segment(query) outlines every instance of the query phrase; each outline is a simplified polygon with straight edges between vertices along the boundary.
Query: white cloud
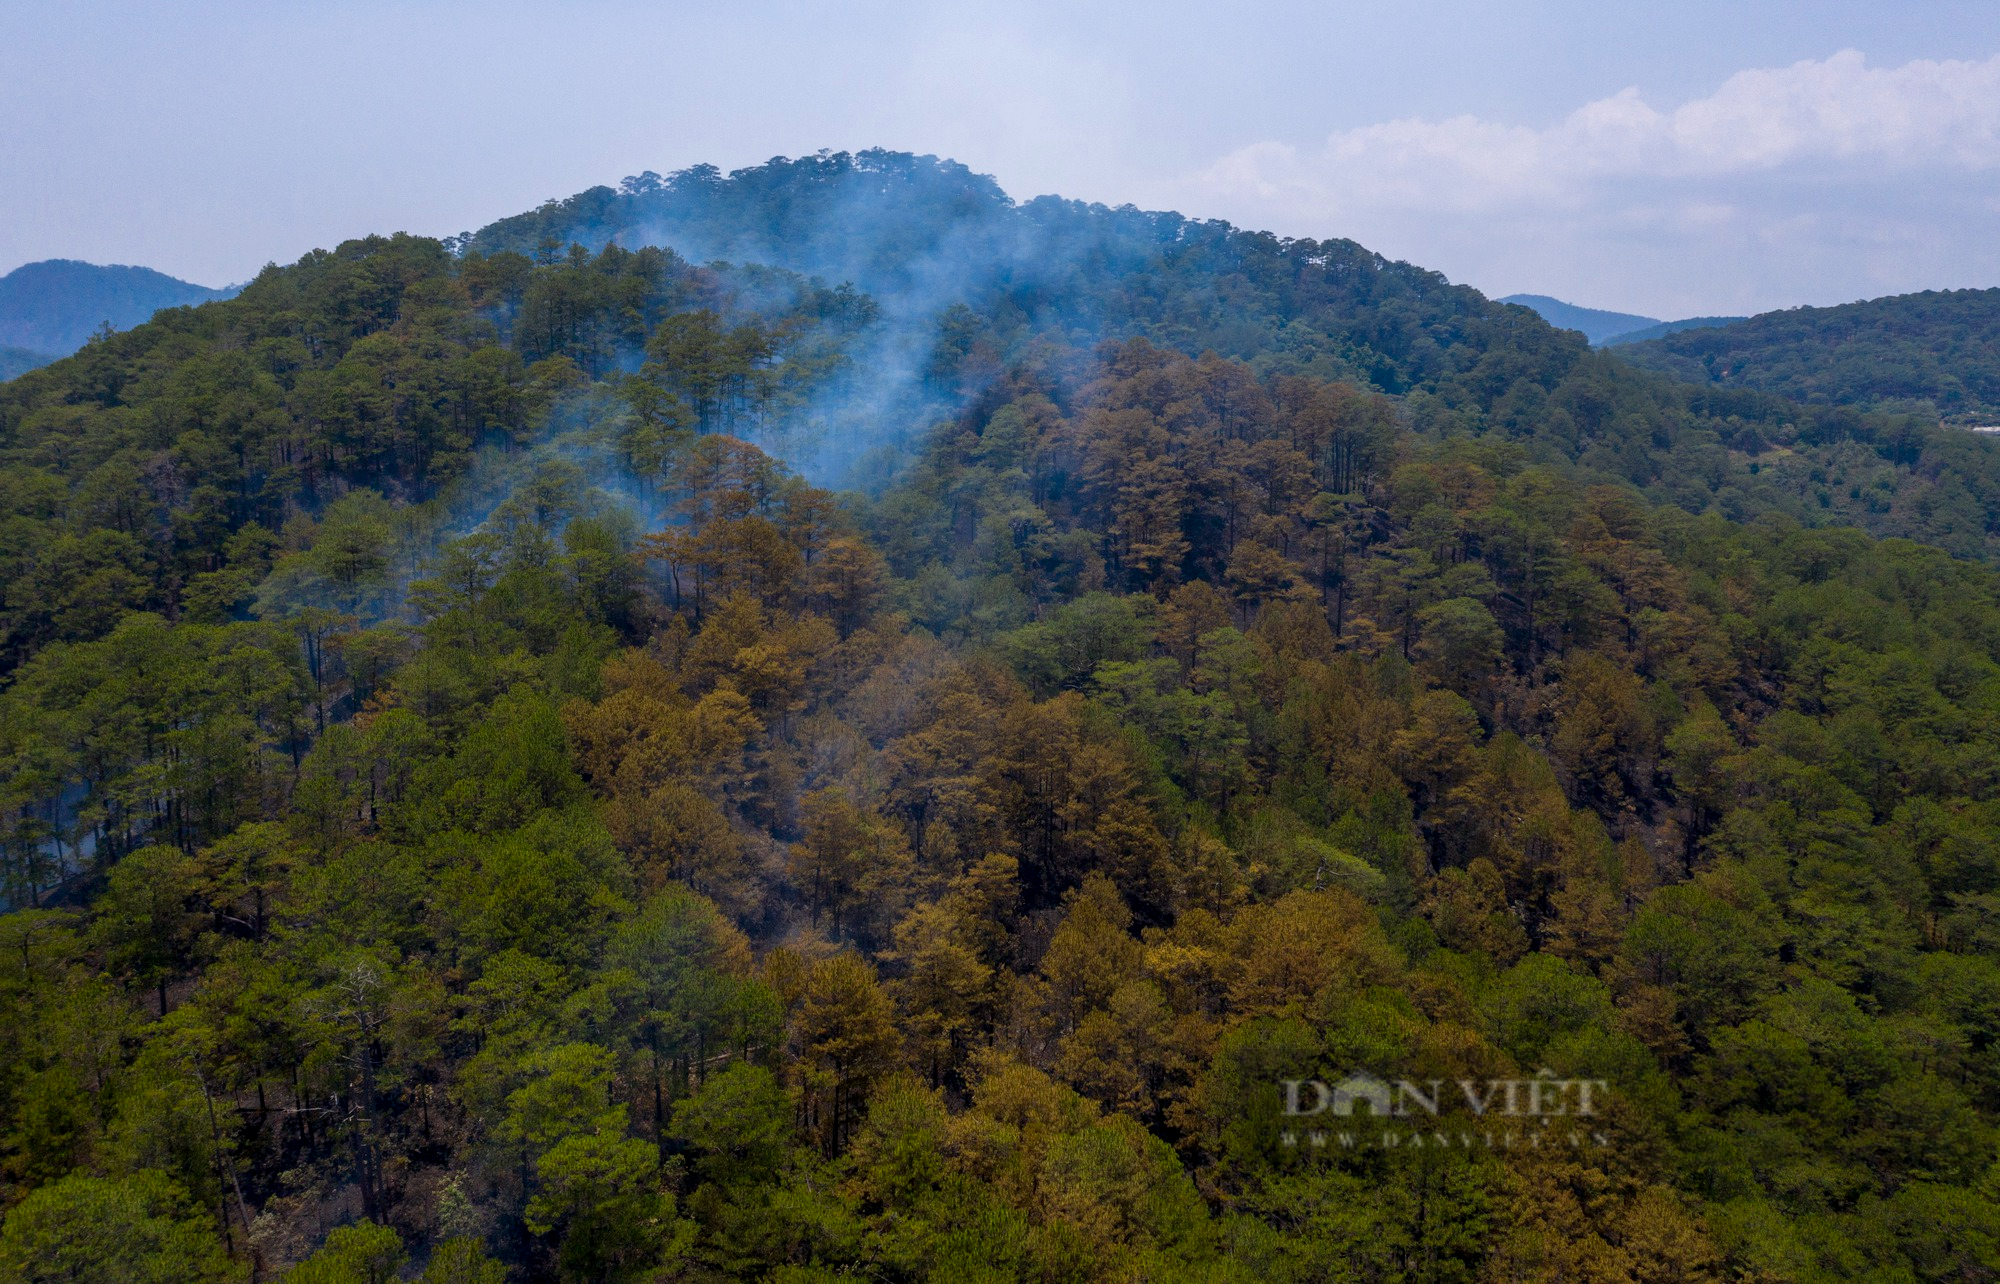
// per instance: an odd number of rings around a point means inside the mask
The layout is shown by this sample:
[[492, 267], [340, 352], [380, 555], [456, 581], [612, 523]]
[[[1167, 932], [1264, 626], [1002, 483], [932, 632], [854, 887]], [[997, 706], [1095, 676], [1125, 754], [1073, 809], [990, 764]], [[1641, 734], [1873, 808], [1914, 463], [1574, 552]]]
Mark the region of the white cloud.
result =
[[1225, 156], [1188, 182], [1188, 195], [1235, 217], [1302, 233], [1344, 235], [1498, 289], [1570, 289], [1603, 306], [1648, 307], [1656, 312], [1774, 306], [1931, 286], [1990, 285], [1997, 268], [1989, 189], [2000, 166], [2000, 55], [1983, 61], [1918, 61], [1876, 69], [1851, 49], [1820, 61], [1738, 72], [1708, 96], [1664, 110], [1633, 88], [1587, 104], [1542, 129], [1464, 116], [1441, 120], [1403, 119], [1336, 132], [1314, 149], [1263, 141]]
[[1509, 200], [1575, 199], [1592, 181], [1631, 177], [1682, 178], [1715, 177], [1818, 162], [1872, 162], [1901, 171], [1932, 166], [1980, 170], [2000, 167], [2000, 56], [1981, 62], [1919, 60], [1894, 69], [1869, 68], [1859, 52], [1845, 51], [1823, 61], [1737, 73], [1711, 95], [1663, 113], [1647, 103], [1635, 87], [1585, 105], [1551, 128], [1538, 130], [1464, 116], [1442, 121], [1398, 120], [1334, 133], [1316, 154], [1268, 141], [1221, 159], [1202, 178], [1212, 187], [1249, 189], [1264, 197], [1359, 203], [1481, 206]]

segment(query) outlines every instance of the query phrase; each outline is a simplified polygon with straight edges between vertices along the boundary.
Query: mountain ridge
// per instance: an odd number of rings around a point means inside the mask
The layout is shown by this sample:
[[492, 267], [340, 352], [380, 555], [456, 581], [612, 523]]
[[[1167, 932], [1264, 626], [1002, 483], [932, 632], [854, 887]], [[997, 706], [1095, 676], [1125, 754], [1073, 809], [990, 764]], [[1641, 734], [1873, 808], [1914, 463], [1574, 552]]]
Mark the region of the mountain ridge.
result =
[[100, 265], [72, 259], [51, 259], [24, 264], [0, 278], [0, 345], [58, 357], [80, 348], [105, 323], [119, 331], [142, 323], [163, 308], [185, 306], [231, 297], [234, 288], [212, 288], [183, 281], [150, 268], [128, 265]]
[[1619, 359], [1692, 383], [1771, 392], [1808, 404], [1915, 411], [1955, 421], [1992, 420], [2000, 414], [2000, 288], [1912, 292], [1828, 307], [1803, 307], [1764, 313], [1724, 327], [1688, 331], [1619, 347]]
[[1618, 335], [1663, 324], [1659, 318], [1586, 307], [1543, 295], [1518, 293], [1496, 298], [1496, 302], [1528, 307], [1556, 327], [1581, 332], [1595, 347]]
[[1616, 334], [1602, 341], [1598, 346], [1615, 347], [1662, 337], [1692, 329], [1715, 328], [1734, 324], [1749, 319], [1742, 316], [1702, 316], [1661, 323], [1638, 330]]
[[4, 382], [28, 371], [48, 364], [59, 358], [55, 355], [12, 346], [0, 346], [0, 382]]
[[[1039, 341], [1138, 337], [1187, 353], [1240, 358], [1261, 374], [1345, 380], [1395, 396], [1423, 431], [1507, 439], [1536, 457], [1579, 462], [1697, 509], [1714, 502], [1735, 513], [1779, 508], [1802, 521], [1840, 523], [1938, 543], [1965, 557], [2000, 551], [2000, 458], [1962, 433], [1937, 433], [1935, 419], [1856, 415], [1842, 405], [1801, 406], [1759, 390], [1665, 377], [1590, 346], [1583, 334], [1551, 326], [1528, 306], [1503, 303], [1420, 266], [1392, 261], [1351, 241], [1294, 239], [1175, 214], [1041, 197], [1016, 203], [993, 181], [937, 158], [873, 151], [777, 159], [726, 174], [708, 165], [596, 187], [455, 238], [455, 248], [488, 261], [555, 264], [566, 247], [666, 245], [690, 256], [773, 254], [790, 270], [826, 274], [881, 291], [886, 313], [921, 332], [957, 303], [941, 347], [914, 364], [937, 373], [971, 358], [971, 370], [1016, 357]], [[1694, 482], [1689, 461], [1713, 450], [1717, 460]]]

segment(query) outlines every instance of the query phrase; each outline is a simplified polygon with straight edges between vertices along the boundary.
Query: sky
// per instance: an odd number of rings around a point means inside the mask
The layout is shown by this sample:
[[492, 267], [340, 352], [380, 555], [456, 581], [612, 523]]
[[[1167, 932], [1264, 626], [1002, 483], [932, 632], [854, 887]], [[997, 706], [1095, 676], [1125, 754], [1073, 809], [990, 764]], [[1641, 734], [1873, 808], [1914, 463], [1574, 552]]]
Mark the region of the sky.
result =
[[954, 157], [1024, 199], [1045, 193], [1179, 211], [1297, 236], [1345, 237], [1498, 295], [1526, 292], [1659, 317], [1745, 313], [1924, 289], [2000, 286], [2000, 4], [1951, 1], [1768, 3], [1763, 0], [1413, 2], [908, 4], [638, 3], [97, 3], [92, 0], [15, 0], [0, 9], [0, 271], [51, 256], [142, 265], [215, 286], [368, 231], [448, 235], [627, 174], [874, 146]]

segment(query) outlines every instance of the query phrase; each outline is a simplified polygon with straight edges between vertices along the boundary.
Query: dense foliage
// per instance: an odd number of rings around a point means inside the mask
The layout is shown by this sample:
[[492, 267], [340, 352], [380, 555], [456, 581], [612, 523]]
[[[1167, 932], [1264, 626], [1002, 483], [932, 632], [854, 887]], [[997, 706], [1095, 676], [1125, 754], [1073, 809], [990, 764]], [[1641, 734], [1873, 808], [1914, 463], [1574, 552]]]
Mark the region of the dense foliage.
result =
[[[1674, 368], [1674, 379], [1647, 378], [1623, 360], [1590, 351], [1577, 335], [1542, 324], [1528, 308], [1493, 303], [1472, 290], [1344, 240], [1288, 240], [1211, 221], [1042, 197], [1016, 205], [993, 182], [948, 162], [880, 151], [774, 160], [724, 177], [711, 167], [629, 178], [494, 224], [465, 240], [476, 249], [548, 256], [571, 242], [672, 245], [692, 260], [747, 259], [857, 284], [895, 317], [947, 319], [936, 361], [982, 381], [1035, 343], [1141, 337], [1195, 356], [1207, 350], [1243, 360], [1260, 372], [1349, 381], [1399, 397], [1418, 429], [1433, 435], [1502, 433], [1525, 443], [1540, 462], [1581, 462], [1597, 479], [1641, 486], [1654, 500], [1698, 511], [1713, 504], [1734, 518], [1781, 509], [1809, 524], [1832, 522], [1938, 544], [1967, 557], [2000, 552], [2000, 454], [1993, 443], [1937, 424], [1942, 391], [1816, 397], [1812, 386], [1765, 387], [1756, 377], [1712, 383], [1701, 370]], [[1953, 302], [1954, 329], [1922, 320], [1895, 355], [1854, 342], [1831, 355], [1819, 339], [1798, 351], [1808, 371], [1902, 369], [1918, 345], [1933, 375], [1975, 381], [1986, 366], [1976, 319]], [[1771, 314], [1760, 326], [1848, 309]], [[1690, 332], [1671, 337], [1669, 346], [1707, 341]], [[1970, 293], [1913, 299], [1978, 300]]]
[[333, 501], [361, 486], [404, 506], [391, 511], [338, 510], [335, 528], [436, 524], [447, 515], [417, 508], [471, 468], [481, 448], [504, 451], [522, 444], [563, 390], [598, 376], [618, 376], [635, 413], [614, 448], [628, 464], [644, 463], [663, 435], [687, 427], [763, 428], [840, 371], [844, 339], [871, 323], [868, 301], [779, 272], [694, 270], [667, 250], [575, 252], [542, 267], [511, 253], [456, 261], [437, 242], [403, 236], [357, 241], [263, 274], [236, 300], [168, 313], [135, 331], [102, 337], [73, 358], [0, 388], [0, 673], [50, 641], [98, 639], [128, 610], [217, 623], [246, 605], [276, 558], [319, 548], [297, 568], [348, 587], [371, 566], [334, 551], [315, 525]]
[[[1393, 397], [1369, 380], [970, 310], [941, 312], [922, 380], [956, 402], [891, 486], [844, 496], [810, 485], [757, 445], [852, 393], [854, 369], [903, 307], [774, 269], [698, 268], [663, 250], [467, 251], [399, 237], [353, 243], [263, 276], [242, 296], [110, 337], [0, 393], [7, 643], [0, 758], [9, 913], [0, 916], [0, 1279], [381, 1280], [1967, 1280], [2000, 1272], [2000, 574], [1931, 546], [1832, 526], [1691, 407], [1742, 405], [1750, 425], [1886, 427], [1745, 395], [1672, 392], [1463, 291], [1407, 306], [1478, 313], [1432, 374]], [[1364, 1071], [1422, 1081], [1536, 1076], [1605, 1082], [1599, 1145], [1345, 1149], [1286, 1146], [1283, 1083]], [[1318, 283], [1317, 326], [1375, 326], [1370, 299]], [[1874, 456], [1909, 488], [1922, 436]], [[1210, 266], [1213, 298], [1255, 297], [1242, 276]]]
[[1924, 291], [1825, 308], [1802, 307], [1760, 315], [1719, 328], [1689, 330], [1619, 348], [1621, 358], [1680, 379], [1776, 393], [1802, 403], [1914, 412], [1988, 426], [2000, 418], [2000, 290]]
[[1620, 346], [1644, 342], [1693, 329], [1712, 328], [1730, 325], [1749, 319], [1741, 316], [1703, 316], [1665, 322], [1613, 336], [1605, 340], [1602, 346]]

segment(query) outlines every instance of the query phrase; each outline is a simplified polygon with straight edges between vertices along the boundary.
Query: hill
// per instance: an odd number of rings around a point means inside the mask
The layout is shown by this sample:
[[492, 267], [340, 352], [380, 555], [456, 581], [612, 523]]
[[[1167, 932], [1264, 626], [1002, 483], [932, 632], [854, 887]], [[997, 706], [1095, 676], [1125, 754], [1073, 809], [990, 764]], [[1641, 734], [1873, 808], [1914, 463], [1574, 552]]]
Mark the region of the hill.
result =
[[1663, 324], [1656, 318], [1581, 307], [1547, 296], [1527, 294], [1515, 294], [1502, 297], [1499, 302], [1529, 307], [1555, 327], [1582, 332], [1591, 344], [1600, 345], [1617, 336]]
[[[1769, 511], [1935, 542], [1965, 556], [2000, 552], [2000, 451], [1923, 417], [1857, 414], [1849, 406], [1804, 406], [1763, 392], [1657, 377], [1596, 352], [1525, 307], [1496, 301], [1414, 265], [1390, 261], [1350, 241], [1289, 240], [1177, 215], [1046, 198], [1016, 203], [994, 183], [952, 163], [882, 151], [776, 160], [727, 175], [702, 166], [664, 178], [647, 173], [497, 222], [466, 239], [462, 248], [485, 260], [553, 264], [566, 245], [670, 245], [692, 261], [736, 257], [858, 284], [880, 302], [888, 325], [872, 368], [917, 376], [928, 393], [949, 392], [960, 369], [974, 382], [1036, 343], [1139, 337], [1193, 355], [1207, 351], [1244, 360], [1261, 374], [1351, 381], [1400, 398], [1403, 414], [1429, 435], [1495, 434], [1540, 459], [1585, 465], [1599, 476], [1640, 486], [1667, 502], [1743, 515]], [[843, 465], [894, 434], [885, 425], [923, 420], [908, 404], [896, 415], [858, 415], [823, 458], [792, 453], [817, 478], [847, 477]]]
[[65, 355], [78, 349], [105, 323], [118, 331], [142, 323], [159, 310], [228, 297], [231, 292], [195, 285], [143, 267], [95, 265], [79, 261], [58, 259], [26, 264], [0, 278], [0, 344], [40, 353]]
[[1619, 347], [1619, 359], [1687, 381], [1770, 392], [1807, 404], [1919, 412], [1962, 422], [1992, 423], [2000, 419], [2000, 289], [1921, 292], [1825, 308], [1800, 308], [1764, 314], [1721, 328], [1685, 332]]
[[[628, 181], [454, 241], [367, 236], [265, 271], [234, 300], [174, 309], [0, 387], [0, 895], [0, 1263], [80, 1262], [100, 1279], [753, 1280], [1936, 1280], [1985, 1278], [2000, 1231], [2000, 574], [1989, 561], [1991, 451], [1920, 421], [1679, 382], [1630, 367], [1533, 315], [1357, 247], [1005, 193], [952, 164], [875, 153]], [[842, 437], [865, 489], [833, 493], [780, 456]], [[1340, 1112], [1357, 1078], [1397, 1109]]]
[[1598, 346], [1611, 347], [1643, 342], [1688, 330], [1720, 327], [1735, 324], [1749, 318], [1739, 316], [1711, 316], [1687, 318], [1670, 322], [1664, 322], [1637, 330], [1616, 334], [1599, 342]]
[[649, 173], [497, 222], [469, 236], [461, 248], [481, 257], [508, 255], [550, 265], [575, 244], [594, 252], [608, 245], [670, 247], [691, 263], [725, 260], [770, 265], [855, 286], [877, 300], [893, 327], [921, 330], [917, 365], [932, 360], [938, 321], [949, 314], [944, 342], [996, 354], [1036, 340], [1140, 335], [1188, 352], [1210, 349], [1277, 369], [1362, 380], [1392, 392], [1462, 376], [1488, 349], [1506, 348], [1541, 377], [1570, 363], [1582, 346], [1431, 271], [1388, 260], [1350, 241], [1292, 241], [1181, 216], [1043, 197], [1017, 204], [990, 179], [935, 158], [874, 151], [776, 160], [726, 176], [703, 166], [662, 178]]
[[0, 347], [0, 381], [11, 379], [27, 371], [47, 364], [57, 358], [52, 355], [14, 347]]

